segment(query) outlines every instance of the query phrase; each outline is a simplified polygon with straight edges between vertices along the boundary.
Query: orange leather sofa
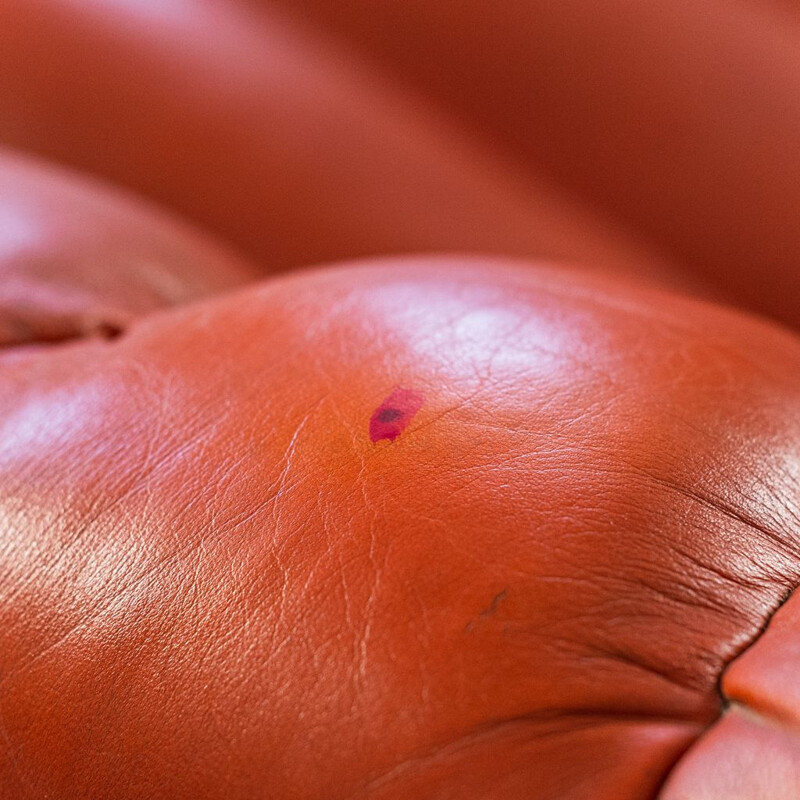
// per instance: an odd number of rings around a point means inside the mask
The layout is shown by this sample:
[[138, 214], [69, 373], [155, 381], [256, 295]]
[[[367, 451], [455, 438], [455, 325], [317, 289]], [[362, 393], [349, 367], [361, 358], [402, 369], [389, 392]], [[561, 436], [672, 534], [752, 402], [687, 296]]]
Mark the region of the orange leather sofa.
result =
[[787, 0], [642, 3], [637, 0], [458, 0], [4, 0], [0, 13], [0, 799], [9, 800], [797, 800], [800, 787], [800, 338], [800, 12]]

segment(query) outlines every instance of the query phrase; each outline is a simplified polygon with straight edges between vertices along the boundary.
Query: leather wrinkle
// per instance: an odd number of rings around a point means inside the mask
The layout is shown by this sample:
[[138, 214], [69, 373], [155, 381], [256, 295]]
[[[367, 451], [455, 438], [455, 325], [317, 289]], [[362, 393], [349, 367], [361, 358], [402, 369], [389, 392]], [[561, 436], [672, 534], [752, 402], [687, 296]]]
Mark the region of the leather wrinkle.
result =
[[674, 771], [680, 764], [683, 757], [702, 739], [703, 735], [715, 725], [723, 716], [728, 709], [736, 705], [743, 705], [746, 709], [748, 706], [740, 701], [732, 701], [726, 697], [722, 687], [722, 683], [725, 672], [730, 665], [742, 656], [766, 634], [771, 622], [774, 617], [800, 587], [800, 580], [795, 585], [785, 590], [781, 598], [771, 611], [759, 625], [753, 636], [732, 656], [727, 660], [717, 679], [715, 686], [719, 701], [719, 710], [717, 716], [705, 725], [705, 729], [685, 748], [683, 754], [677, 758], [671, 768], [666, 770], [658, 787], [653, 796], [654, 800], [658, 800], [664, 788]]

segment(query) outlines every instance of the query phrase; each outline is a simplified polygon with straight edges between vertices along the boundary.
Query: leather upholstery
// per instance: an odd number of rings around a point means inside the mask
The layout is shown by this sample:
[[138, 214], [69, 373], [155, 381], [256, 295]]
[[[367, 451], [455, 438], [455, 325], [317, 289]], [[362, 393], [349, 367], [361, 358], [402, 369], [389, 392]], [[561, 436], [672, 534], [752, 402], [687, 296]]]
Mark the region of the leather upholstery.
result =
[[259, 273], [217, 243], [118, 191], [54, 167], [6, 153], [0, 155], [0, 347], [71, 339], [94, 334], [112, 336], [123, 332], [132, 317], [169, 305], [186, 302], [253, 280]]
[[[800, 13], [794, 0], [671, 0], [657, 3], [634, 0], [529, 0], [434, 2], [428, 0], [277, 0], [312, 26], [333, 30], [471, 124], [514, 157], [519, 167], [554, 180], [699, 274], [718, 279], [735, 302], [798, 325], [800, 303], [800, 227], [795, 223], [800, 195]], [[248, 0], [264, 7], [266, 0]]]
[[237, 6], [236, 0], [100, 0], [14, 0], [0, 4], [0, 140], [110, 178], [165, 203], [239, 245], [269, 270], [361, 255], [449, 249], [557, 258], [658, 276], [680, 270], [666, 258], [543, 179], [519, 179], [517, 166], [478, 144], [464, 127], [448, 125], [442, 114], [373, 75], [346, 50], [293, 27], [274, 10], [258, 13]]
[[[778, 3], [709, 5], [706, 18], [685, 4], [511, 2], [500, 5], [430, 3], [332, 4], [254, 0], [8, 0], [0, 9], [0, 292], [0, 799], [207, 800], [737, 800], [800, 797], [799, 680], [800, 355], [795, 228], [784, 224], [794, 210], [792, 62], [796, 18]], [[727, 300], [782, 319], [787, 327], [727, 305]], [[708, 64], [692, 48], [703, 31]]]

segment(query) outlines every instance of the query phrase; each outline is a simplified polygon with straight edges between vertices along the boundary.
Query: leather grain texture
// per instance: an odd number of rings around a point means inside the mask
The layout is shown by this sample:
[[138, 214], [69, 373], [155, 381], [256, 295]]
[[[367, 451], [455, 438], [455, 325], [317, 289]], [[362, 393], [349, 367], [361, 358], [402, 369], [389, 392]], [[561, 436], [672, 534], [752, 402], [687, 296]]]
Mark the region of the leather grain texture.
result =
[[[708, 304], [526, 265], [425, 260], [312, 272], [144, 319], [116, 341], [77, 342], [11, 362], [4, 371], [0, 506], [5, 530], [0, 685], [6, 751], [1, 780], [19, 796], [348, 798], [363, 797], [651, 798], [673, 762], [721, 711], [716, 681], [724, 665], [753, 640], [800, 574], [795, 536], [800, 382], [800, 349], [791, 335]], [[396, 386], [415, 391], [425, 400], [396, 440], [371, 441], [369, 418]]]
[[788, 0], [638, 2], [419, 0], [3, 0], [0, 4], [0, 800], [772, 800], [800, 798], [800, 466], [800, 173], [800, 15]]

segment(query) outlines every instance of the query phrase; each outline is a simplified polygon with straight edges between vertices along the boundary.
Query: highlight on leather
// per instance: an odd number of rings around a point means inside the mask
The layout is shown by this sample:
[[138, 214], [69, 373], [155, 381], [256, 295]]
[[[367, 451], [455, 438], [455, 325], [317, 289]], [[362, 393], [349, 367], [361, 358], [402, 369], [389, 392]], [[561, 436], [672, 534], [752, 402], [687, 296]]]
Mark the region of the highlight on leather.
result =
[[500, 3], [393, 0], [8, 0], [0, 3], [0, 800], [751, 800], [800, 798], [800, 600], [800, 270], [798, 155], [800, 16], [784, 0], [663, 3], [519, 0]]

